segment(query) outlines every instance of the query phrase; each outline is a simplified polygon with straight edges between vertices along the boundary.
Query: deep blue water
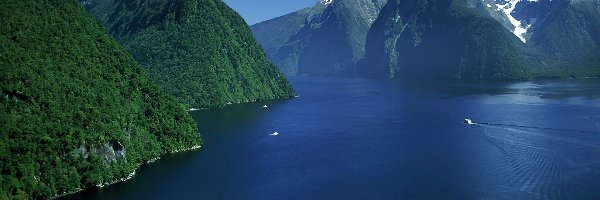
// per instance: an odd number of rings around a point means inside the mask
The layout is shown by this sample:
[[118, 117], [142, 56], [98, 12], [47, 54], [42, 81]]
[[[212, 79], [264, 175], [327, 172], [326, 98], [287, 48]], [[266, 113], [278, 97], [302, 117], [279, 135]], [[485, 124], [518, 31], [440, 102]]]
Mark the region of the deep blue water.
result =
[[[389, 80], [319, 78], [303, 77], [290, 80], [301, 98], [229, 106], [223, 109], [194, 111], [192, 115], [198, 123], [205, 142], [202, 150], [171, 155], [139, 170], [134, 179], [95, 191], [85, 192], [74, 197], [89, 199], [371, 199], [600, 199], [600, 82], [580, 80], [482, 84], [431, 84], [426, 86]], [[468, 125], [461, 123], [466, 116], [476, 122], [492, 124]], [[269, 136], [274, 132], [279, 132], [278, 136]], [[266, 103], [269, 108], [260, 108]]]

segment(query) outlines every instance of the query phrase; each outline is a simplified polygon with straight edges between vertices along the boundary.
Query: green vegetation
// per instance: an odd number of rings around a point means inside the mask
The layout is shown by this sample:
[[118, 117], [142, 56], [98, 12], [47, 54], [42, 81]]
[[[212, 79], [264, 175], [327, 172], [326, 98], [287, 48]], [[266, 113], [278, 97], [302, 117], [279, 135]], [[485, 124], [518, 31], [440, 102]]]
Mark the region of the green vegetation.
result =
[[321, 1], [309, 9], [253, 25], [253, 30], [257, 39], [266, 49], [270, 60], [274, 63], [287, 75], [326, 75], [347, 76], [352, 75], [355, 63], [363, 57], [366, 34], [386, 0], [337, 0], [329, 3]]
[[240, 16], [220, 0], [157, 0], [153, 1], [135, 0], [90, 0], [81, 3], [102, 22], [104, 26], [132, 55], [140, 64], [152, 80], [179, 100], [190, 107], [220, 107], [230, 103], [244, 102], [289, 97], [296, 95], [282, 73], [267, 60], [263, 51], [255, 40], [248, 26]]
[[3, 0], [0, 6], [0, 92], [0, 199], [37, 199], [46, 198], [91, 187], [126, 177], [136, 169], [140, 163], [173, 151], [192, 147], [202, 144], [195, 123], [183, 106], [149, 80], [130, 55], [108, 35], [99, 23], [73, 0], [35, 0], [31, 1]]
[[531, 38], [531, 42], [528, 46], [530, 52], [534, 52], [532, 57], [536, 62], [531, 62], [531, 67], [537, 71], [537, 76], [542, 77], [558, 77], [562, 78], [571, 77], [596, 77], [600, 75], [600, 3], [597, 1], [564, 1], [562, 6], [548, 17], [549, 19], [534, 28]]
[[481, 80], [512, 79], [526, 79], [531, 76], [525, 61], [519, 54], [515, 43], [518, 39], [493, 18], [474, 11], [462, 0], [428, 1], [424, 0], [412, 1], [390, 0], [382, 10], [380, 16], [374, 23], [367, 37], [366, 55], [357, 68], [359, 76], [388, 77], [407, 79], [438, 80]]
[[[538, 78], [562, 79], [567, 78], [600, 78], [600, 49], [593, 51], [582, 57], [574, 61], [566, 63], [549, 65], [544, 65], [540, 64], [534, 65], [533, 69], [532, 67], [533, 77]], [[541, 60], [545, 58], [544, 56], [534, 57]], [[550, 59], [552, 58], [546, 58], [546, 61]]]
[[571, 3], [564, 3], [563, 8], [552, 14], [553, 20], [549, 20], [545, 23], [538, 26], [534, 31], [531, 39], [533, 48], [538, 49], [549, 56], [545, 63], [551, 62], [560, 65], [582, 57], [593, 50], [597, 48], [600, 43], [600, 8], [591, 1], [579, 1]]
[[598, 50], [593, 51], [580, 59], [567, 65], [566, 69], [561, 70], [562, 73], [556, 76], [563, 77], [567, 76], [570, 77], [593, 77], [600, 78], [600, 49], [596, 49]]

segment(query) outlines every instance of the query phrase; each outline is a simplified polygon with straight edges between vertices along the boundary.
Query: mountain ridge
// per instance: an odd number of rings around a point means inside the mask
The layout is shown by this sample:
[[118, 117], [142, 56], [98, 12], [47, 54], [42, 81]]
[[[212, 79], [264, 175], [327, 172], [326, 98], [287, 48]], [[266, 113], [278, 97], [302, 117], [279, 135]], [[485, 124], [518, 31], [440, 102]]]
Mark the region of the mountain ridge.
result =
[[[576, 1], [566, 0], [539, 0], [535, 1], [527, 0], [513, 0], [511, 1], [504, 1], [489, 6], [488, 12], [492, 13], [496, 12], [513, 19], [507, 28], [519, 36], [523, 42], [519, 44], [522, 48], [521, 53], [527, 60], [529, 66], [537, 77], [556, 77], [591, 76], [600, 76], [595, 70], [582, 70], [587, 69], [600, 68], [593, 60], [594, 54], [600, 42], [600, 0], [580, 0]], [[590, 65], [585, 68], [579, 65]], [[501, 21], [503, 19], [495, 18]]]
[[367, 37], [366, 54], [364, 59], [359, 63], [358, 72], [359, 76], [375, 77], [388, 77], [405, 79], [444, 80], [526, 79], [530, 76], [523, 59], [517, 52], [517, 46], [513, 43], [517, 38], [511, 34], [497, 21], [476, 11], [465, 1], [458, 0], [420, 1], [411, 2], [399, 0], [390, 0], [382, 10], [379, 17], [372, 26]]
[[[298, 31], [289, 36], [286, 42], [278, 44], [276, 53], [271, 53], [269, 59], [288, 75], [325, 75], [344, 76], [353, 74], [353, 66], [364, 54], [364, 42], [368, 28], [385, 2], [384, 0], [348, 0], [326, 1], [322, 0], [311, 8], [301, 27], [293, 27]], [[269, 29], [271, 33], [255, 32], [259, 42], [264, 46], [269, 43], [261, 38], [282, 32], [279, 27], [269, 27], [267, 23], [260, 23], [252, 26], [265, 26], [264, 28]]]
[[296, 94], [281, 72], [267, 60], [262, 49], [254, 39], [248, 26], [240, 16], [223, 2], [218, 0], [162, 0], [148, 1], [136, 0], [132, 1], [120, 0], [86, 0], [81, 2], [104, 26], [132, 55], [153, 80], [183, 103], [194, 108], [222, 107], [226, 104], [292, 97]]

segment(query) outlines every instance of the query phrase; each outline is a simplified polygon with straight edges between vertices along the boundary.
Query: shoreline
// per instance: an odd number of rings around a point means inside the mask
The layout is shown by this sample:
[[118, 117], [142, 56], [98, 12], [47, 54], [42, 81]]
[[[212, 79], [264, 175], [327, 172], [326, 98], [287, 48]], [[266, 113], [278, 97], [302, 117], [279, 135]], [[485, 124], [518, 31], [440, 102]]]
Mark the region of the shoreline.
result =
[[[180, 149], [175, 150], [168, 152], [165, 154], [158, 157], [153, 158], [138, 164], [137, 165], [133, 171], [133, 172], [129, 173], [126, 177], [118, 178], [115, 180], [102, 183], [96, 185], [96, 188], [102, 188], [118, 183], [124, 182], [129, 180], [135, 177], [136, 173], [144, 163], [146, 165], [153, 163], [161, 159], [165, 156], [169, 154], [171, 154], [189, 151], [196, 150], [200, 149], [203, 146], [199, 145], [196, 145], [191, 147]], [[48, 199], [56, 199], [58, 198], [76, 194], [84, 191], [91, 188], [81, 189], [83, 188], [78, 188], [73, 191], [64, 193], [50, 198]]]
[[143, 164], [147, 165], [155, 162], [161, 159], [165, 155], [188, 151], [200, 149], [202, 145], [196, 145], [191, 147], [182, 149], [175, 150], [168, 153], [159, 157], [156, 157], [146, 161], [137, 165], [133, 172], [132, 172], [126, 177], [121, 178], [113, 181], [96, 185], [96, 187], [102, 188], [117, 183], [126, 181], [131, 179], [136, 176], [135, 175], [137, 171]]
[[197, 111], [202, 110], [215, 109], [219, 109], [224, 108], [231, 105], [236, 105], [248, 103], [254, 103], [268, 101], [278, 100], [289, 99], [299, 98], [301, 97], [297, 94], [293, 94], [295, 95], [292, 95], [284, 97], [278, 97], [270, 99], [258, 100], [243, 101], [233, 102], [228, 102], [218, 107], [211, 107], [195, 108], [191, 108], [187, 109], [187, 112]]

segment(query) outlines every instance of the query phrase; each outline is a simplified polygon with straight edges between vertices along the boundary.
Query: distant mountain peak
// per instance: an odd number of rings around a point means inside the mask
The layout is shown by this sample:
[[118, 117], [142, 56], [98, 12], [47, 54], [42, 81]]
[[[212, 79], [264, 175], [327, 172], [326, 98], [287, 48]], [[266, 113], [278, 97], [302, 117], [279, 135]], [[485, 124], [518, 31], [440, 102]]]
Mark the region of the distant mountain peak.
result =
[[382, 10], [378, 18], [371, 27], [367, 39], [365, 56], [359, 63], [356, 69], [356, 75], [371, 77], [389, 77], [403, 79], [436, 80], [475, 80], [508, 79], [522, 79], [528, 76], [523, 58], [519, 56], [517, 47], [513, 44], [512, 40], [518, 40], [507, 30], [508, 26], [498, 22], [493, 18], [504, 19], [495, 9], [496, 1], [490, 0], [478, 0], [466, 1], [454, 0], [420, 1], [390, 0]]
[[[319, 0], [310, 10], [307, 14], [296, 12], [266, 22], [253, 25], [252, 28], [255, 36], [266, 50], [268, 58], [274, 63], [287, 75], [334, 75], [345, 76], [353, 73], [353, 65], [364, 56], [364, 44], [366, 40], [366, 35], [371, 25], [375, 20], [387, 0]], [[299, 20], [300, 16], [305, 18]]]

